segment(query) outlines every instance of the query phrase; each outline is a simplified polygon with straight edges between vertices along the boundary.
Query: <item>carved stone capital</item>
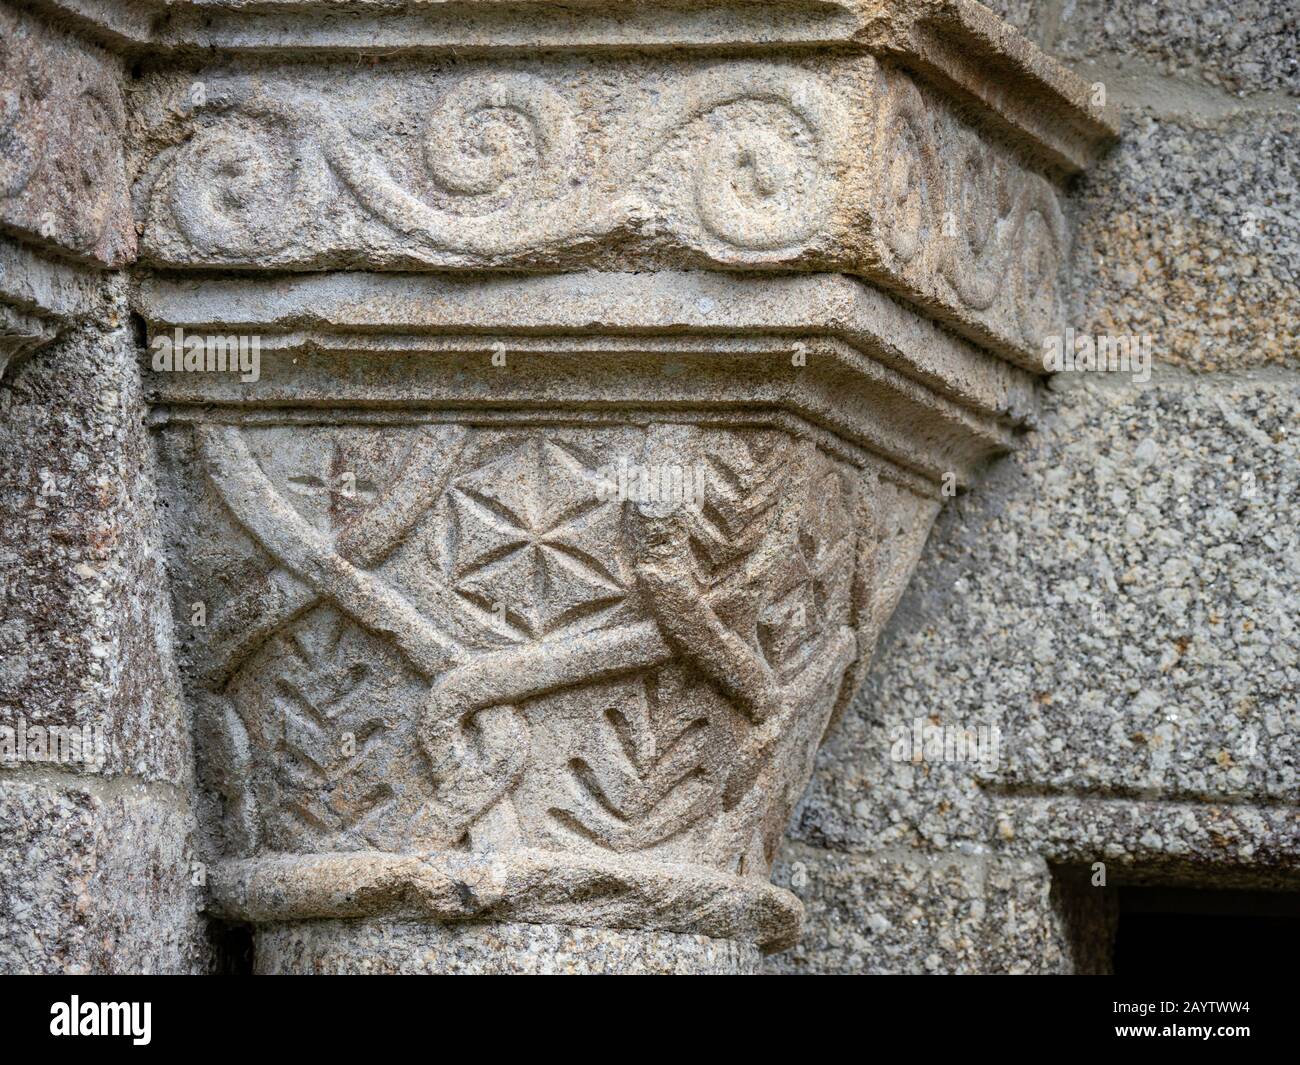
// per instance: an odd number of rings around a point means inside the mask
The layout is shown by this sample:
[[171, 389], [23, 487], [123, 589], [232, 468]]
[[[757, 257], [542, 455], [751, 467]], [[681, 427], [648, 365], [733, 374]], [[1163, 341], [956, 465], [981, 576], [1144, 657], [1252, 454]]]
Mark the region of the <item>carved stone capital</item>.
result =
[[[1061, 183], [1114, 133], [1074, 80], [977, 5], [958, 0], [910, 4], [497, 4], [469, 1], [421, 8], [379, 3], [308, 22], [309, 6], [177, 4], [156, 42], [178, 60], [152, 69], [135, 96], [143, 142], [131, 151], [143, 258], [135, 306], [144, 320], [182, 657], [208, 783], [222, 798], [212, 899], [221, 915], [257, 924], [262, 971], [445, 970], [507, 942], [558, 954], [579, 949], [567, 929], [609, 929], [603, 947], [647, 966], [745, 969], [798, 937], [799, 903], [767, 881], [778, 843], [826, 731], [859, 684], [943, 497], [968, 483], [1031, 416], [1040, 343], [1060, 317], [1068, 236]], [[337, 53], [358, 39], [399, 42], [397, 60], [359, 65]], [[524, 25], [545, 52], [520, 47]]]
[[[139, 296], [152, 340], [236, 334], [258, 321], [259, 380], [242, 384], [237, 373], [153, 373], [180, 617], [204, 603], [204, 623], [182, 642], [210, 776], [223, 792], [229, 850], [213, 879], [220, 912], [236, 919], [283, 924], [342, 919], [569, 924], [703, 936], [777, 950], [797, 937], [799, 910], [793, 896], [766, 883], [776, 848], [828, 724], [856, 687], [938, 507], [942, 486], [1011, 444], [1010, 424], [1028, 410], [1030, 379], [844, 276], [775, 279], [658, 272], [464, 282], [396, 276], [306, 278], [289, 284], [149, 282]], [[320, 938], [287, 932], [294, 947], [325, 969]]]

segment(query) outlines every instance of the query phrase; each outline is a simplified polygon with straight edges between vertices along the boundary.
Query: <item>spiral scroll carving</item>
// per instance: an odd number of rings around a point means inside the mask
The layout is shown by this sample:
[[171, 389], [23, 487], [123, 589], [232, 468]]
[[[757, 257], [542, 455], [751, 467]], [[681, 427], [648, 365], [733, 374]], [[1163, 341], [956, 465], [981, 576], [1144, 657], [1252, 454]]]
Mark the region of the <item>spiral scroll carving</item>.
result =
[[[737, 250], [769, 252], [798, 245], [820, 230], [831, 205], [830, 165], [839, 152], [840, 128], [835, 103], [813, 77], [800, 74], [778, 74], [769, 69], [748, 66], [697, 76], [676, 89], [656, 123], [641, 137], [652, 157], [679, 139], [684, 140], [693, 210], [705, 234]], [[634, 176], [652, 161], [645, 157], [629, 171]]]
[[484, 201], [487, 210], [499, 204], [513, 182], [525, 180], [528, 199], [543, 200], [553, 197], [569, 170], [577, 133], [572, 111], [558, 93], [539, 79], [525, 74], [468, 78], [444, 95], [430, 116], [424, 136], [424, 161], [436, 187], [454, 196]]
[[506, 265], [522, 257], [552, 265], [645, 252], [651, 245], [715, 263], [747, 265], [828, 257], [871, 276], [870, 259], [906, 294], [947, 305], [1016, 343], [1033, 344], [1056, 299], [1054, 275], [1064, 232], [1055, 188], [1007, 150], [980, 135], [904, 71], [880, 66], [868, 78], [874, 111], [856, 122], [831, 81], [785, 65], [726, 63], [657, 86], [646, 106], [621, 109], [610, 129], [588, 133], [573, 91], [529, 73], [507, 71], [462, 77], [440, 87], [406, 143], [311, 94], [270, 96], [258, 84], [237, 82], [215, 94], [221, 114], [205, 114], [194, 137], [157, 166], [166, 214], [154, 211], [146, 236], [168, 259], [182, 243], [217, 261], [277, 258], [312, 263], [356, 253], [462, 267]]
[[179, 152], [172, 169], [170, 204], [178, 229], [193, 246], [209, 252], [237, 256], [277, 250], [285, 245], [296, 224], [300, 164], [285, 138], [285, 119], [274, 115], [244, 113], [228, 121], [201, 129]]
[[934, 186], [940, 175], [932, 118], [919, 94], [911, 84], [900, 80], [889, 88], [888, 100], [880, 112], [876, 143], [882, 169], [878, 205], [884, 238], [901, 261], [910, 261], [920, 249], [926, 225], [933, 213]]
[[1043, 182], [1028, 183], [1020, 199], [1015, 240], [1014, 295], [1022, 335], [1028, 343], [1035, 344], [1051, 330], [1060, 312], [1059, 276], [1064, 256], [1065, 222], [1055, 197]]
[[961, 150], [955, 153], [949, 180], [952, 217], [945, 229], [948, 247], [942, 270], [964, 305], [977, 310], [987, 309], [995, 302], [1001, 288], [1006, 265], [1007, 217], [1011, 211], [1011, 193], [1002, 162], [985, 146], [969, 137], [962, 137]]
[[797, 242], [814, 227], [805, 207], [815, 195], [816, 174], [800, 164], [796, 154], [780, 136], [768, 130], [751, 130], [743, 133], [726, 131], [705, 147], [696, 179], [696, 201], [701, 221], [711, 234], [740, 248], [773, 249]]

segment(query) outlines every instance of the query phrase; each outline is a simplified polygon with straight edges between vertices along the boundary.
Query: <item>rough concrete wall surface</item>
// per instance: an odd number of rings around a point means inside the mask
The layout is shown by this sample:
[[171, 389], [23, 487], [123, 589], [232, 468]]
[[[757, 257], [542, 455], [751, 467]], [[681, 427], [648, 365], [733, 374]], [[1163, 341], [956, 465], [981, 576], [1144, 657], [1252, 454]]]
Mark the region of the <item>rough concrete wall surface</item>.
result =
[[1269, 916], [1297, 898], [1300, 561], [1296, 19], [1284, 4], [1161, 3], [800, 0], [217, 4], [196, 0], [0, 0], [0, 821], [0, 971], [22, 973], [1063, 973], [1125, 971], [1139, 892], [1230, 891], [1248, 914]]

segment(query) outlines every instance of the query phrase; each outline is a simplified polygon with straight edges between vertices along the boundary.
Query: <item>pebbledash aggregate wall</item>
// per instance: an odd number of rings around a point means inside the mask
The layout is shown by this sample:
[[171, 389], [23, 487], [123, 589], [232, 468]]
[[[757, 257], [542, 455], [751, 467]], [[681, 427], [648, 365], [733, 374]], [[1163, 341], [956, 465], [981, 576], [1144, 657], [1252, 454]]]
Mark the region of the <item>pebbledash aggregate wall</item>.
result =
[[[808, 909], [803, 943], [767, 963], [780, 972], [1065, 972], [1105, 968], [1106, 960], [1075, 945], [1113, 934], [1114, 899], [1089, 902], [1093, 862], [1106, 862], [1109, 883], [1296, 891], [1300, 852], [1300, 349], [1296, 311], [1300, 287], [1300, 26], [1290, 3], [1061, 2], [995, 4], [996, 10], [1091, 82], [1102, 82], [1124, 113], [1121, 143], [1080, 182], [1074, 203], [1072, 326], [1081, 333], [1151, 335], [1155, 350], [1150, 381], [1121, 374], [1057, 375], [1049, 380], [1039, 425], [978, 487], [942, 512], [853, 710], [828, 744], [792, 826], [775, 881], [792, 884]], [[916, 722], [1002, 729], [998, 770], [893, 760], [895, 730]], [[1083, 906], [1068, 899], [1072, 870], [1084, 870]]]
[[[1106, 972], [1123, 885], [1299, 891], [1300, 371], [1297, 359], [1299, 41], [1289, 4], [968, 3], [501, 3], [229, 5], [128, 0], [0, 1], [0, 916], [0, 970], [8, 972]], [[187, 337], [222, 339], [221, 363], [183, 365]], [[1044, 375], [1044, 356], [1086, 350], [1093, 359]]]

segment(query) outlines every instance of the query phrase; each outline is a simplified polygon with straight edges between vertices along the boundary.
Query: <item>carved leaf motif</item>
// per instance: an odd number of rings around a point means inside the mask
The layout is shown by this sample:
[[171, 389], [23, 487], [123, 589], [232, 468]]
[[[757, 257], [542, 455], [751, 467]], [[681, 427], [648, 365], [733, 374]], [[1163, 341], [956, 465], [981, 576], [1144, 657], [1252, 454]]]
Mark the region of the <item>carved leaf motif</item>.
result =
[[790, 455], [787, 440], [782, 434], [754, 433], [712, 434], [707, 448], [701, 449], [710, 468], [704, 504], [698, 511], [687, 507], [677, 513], [687, 527], [696, 580], [713, 591], [736, 583], [740, 575], [737, 569], [766, 536], [776, 515], [774, 509], [786, 487]]
[[[410, 455], [348, 482], [348, 499], [333, 506], [334, 483], [346, 462], [326, 434], [301, 454], [280, 447], [272, 481], [233, 428], [200, 433], [209, 478], [236, 518], [284, 566], [294, 611], [278, 613], [279, 633], [255, 659], [238, 698], [250, 741], [267, 755], [253, 771], [266, 844], [286, 850], [516, 845], [525, 841], [697, 860], [703, 845], [722, 867], [738, 859], [771, 807], [786, 762], [820, 731], [821, 712], [847, 667], [845, 592], [852, 573], [852, 536], [839, 467], [809, 442], [778, 430], [726, 430], [670, 423], [644, 431], [645, 458], [689, 458], [708, 466], [703, 498], [646, 510], [605, 499], [591, 441], [557, 430], [489, 432], [463, 447], [428, 428], [414, 435]], [[489, 599], [505, 599], [523, 635], [510, 646], [466, 643], [433, 629], [430, 603], [405, 596], [433, 570], [450, 613], [482, 608]], [[402, 537], [427, 512], [446, 535]], [[631, 588], [628, 551], [635, 556], [639, 589]]]
[[371, 666], [349, 651], [346, 622], [333, 611], [320, 611], [320, 616], [300, 625], [281, 640], [285, 665], [273, 679], [271, 703], [276, 720], [267, 724], [278, 732], [276, 773], [279, 795], [279, 820], [292, 835], [353, 837], [358, 844], [371, 842], [365, 823], [383, 816], [384, 809], [393, 802], [393, 788], [386, 778], [385, 749], [390, 729], [365, 696]]
[[672, 838], [699, 820], [714, 803], [723, 782], [722, 718], [729, 712], [723, 703], [688, 682], [680, 667], [643, 675], [634, 685], [620, 689], [628, 696], [606, 706], [592, 734], [596, 737], [596, 747], [575, 753], [568, 763], [571, 804], [549, 811], [560, 827], [615, 851], [643, 850]]
[[758, 640], [774, 673], [784, 680], [804, 665], [847, 620], [854, 547], [852, 525], [838, 473], [815, 460], [810, 465], [805, 498], [785, 571], [771, 582], [772, 591], [759, 616]]

